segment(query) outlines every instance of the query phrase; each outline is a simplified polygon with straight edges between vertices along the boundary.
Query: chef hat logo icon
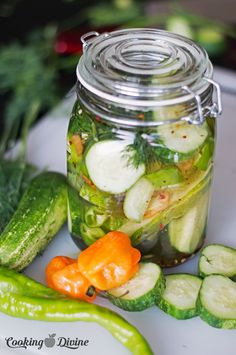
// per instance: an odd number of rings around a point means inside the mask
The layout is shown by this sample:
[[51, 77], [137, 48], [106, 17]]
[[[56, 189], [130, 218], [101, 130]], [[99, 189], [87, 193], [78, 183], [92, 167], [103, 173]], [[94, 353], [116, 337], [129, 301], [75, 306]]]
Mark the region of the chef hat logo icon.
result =
[[48, 337], [44, 339], [44, 343], [47, 348], [51, 348], [55, 345], [56, 341], [55, 338], [56, 334], [54, 332], [53, 334], [49, 334], [49, 337]]

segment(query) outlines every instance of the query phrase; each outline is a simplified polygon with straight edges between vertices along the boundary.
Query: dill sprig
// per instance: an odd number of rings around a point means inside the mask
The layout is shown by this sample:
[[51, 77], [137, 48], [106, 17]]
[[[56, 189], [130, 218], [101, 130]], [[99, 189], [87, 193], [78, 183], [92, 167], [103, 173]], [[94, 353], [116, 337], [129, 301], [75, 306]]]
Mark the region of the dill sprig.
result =
[[128, 145], [124, 154], [125, 155], [127, 159], [129, 164], [131, 164], [136, 168], [138, 168], [140, 164], [150, 165], [152, 163], [156, 162], [157, 159], [156, 156], [154, 149], [147, 139], [146, 139], [139, 133], [137, 133], [132, 144]]

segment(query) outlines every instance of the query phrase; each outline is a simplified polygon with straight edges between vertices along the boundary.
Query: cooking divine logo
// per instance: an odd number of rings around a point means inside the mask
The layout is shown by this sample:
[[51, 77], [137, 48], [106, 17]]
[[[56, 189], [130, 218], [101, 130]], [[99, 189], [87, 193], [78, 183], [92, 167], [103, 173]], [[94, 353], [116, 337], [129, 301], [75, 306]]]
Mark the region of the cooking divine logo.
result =
[[26, 349], [34, 347], [35, 348], [39, 350], [44, 346], [47, 348], [52, 348], [55, 346], [75, 350], [79, 348], [86, 347], [90, 344], [88, 339], [84, 339], [64, 337], [61, 336], [57, 338], [55, 333], [52, 334], [50, 334], [44, 339], [40, 339], [24, 337], [23, 339], [18, 339], [13, 337], [9, 337], [5, 338], [6, 345], [10, 348], [22, 348]]

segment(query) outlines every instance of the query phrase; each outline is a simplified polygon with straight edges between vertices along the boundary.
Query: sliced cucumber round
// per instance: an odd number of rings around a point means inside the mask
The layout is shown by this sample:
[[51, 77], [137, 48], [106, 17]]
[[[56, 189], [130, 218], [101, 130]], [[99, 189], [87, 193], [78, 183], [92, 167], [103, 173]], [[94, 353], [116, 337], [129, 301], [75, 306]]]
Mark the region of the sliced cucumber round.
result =
[[198, 311], [201, 318], [210, 325], [217, 328], [236, 329], [236, 283], [230, 279], [224, 276], [220, 275], [211, 275], [206, 277], [203, 281], [199, 294], [197, 305]]
[[173, 274], [166, 276], [166, 287], [162, 296], [157, 302], [158, 307], [170, 315], [178, 319], [188, 319], [197, 316], [196, 302], [201, 285], [202, 281], [199, 277], [193, 275], [187, 274]]
[[156, 151], [160, 158], [162, 160], [166, 162], [177, 162], [188, 159], [202, 146], [206, 139], [208, 135], [208, 127], [206, 123], [202, 125], [193, 125], [186, 122], [180, 122], [164, 125], [158, 126], [158, 131], [159, 139], [163, 146], [157, 147]]
[[108, 297], [110, 301], [118, 307], [128, 311], [141, 311], [154, 305], [161, 296], [164, 290], [165, 286], [165, 280], [161, 268], [157, 265], [153, 263], [141, 263], [138, 271], [133, 278], [123, 285], [117, 288], [112, 289], [108, 291]]
[[88, 151], [85, 158], [86, 166], [90, 177], [92, 181], [100, 190], [115, 194], [123, 193], [129, 189], [145, 172], [145, 165], [141, 164], [136, 168], [131, 164], [129, 162], [135, 152], [126, 149], [128, 145], [127, 142], [119, 140], [107, 140], [98, 142], [92, 145]]
[[124, 213], [128, 219], [139, 222], [143, 219], [144, 214], [147, 208], [152, 196], [154, 191], [154, 187], [152, 183], [147, 179], [146, 178], [142, 178], [136, 182], [126, 194], [124, 202]]
[[173, 219], [168, 226], [168, 231], [171, 245], [180, 252], [190, 254], [196, 250], [200, 243], [203, 236], [207, 218], [208, 202], [208, 193], [204, 193], [195, 204], [184, 216], [177, 219]]
[[131, 237], [136, 231], [140, 231], [142, 228], [144, 234], [147, 235], [153, 234], [152, 233], [155, 228], [158, 232], [158, 227], [161, 223], [165, 225], [169, 224], [173, 219], [177, 219], [181, 216], [185, 215], [192, 207], [203, 194], [208, 188], [209, 184], [211, 180], [211, 168], [209, 168], [208, 171], [198, 172], [196, 176], [186, 184], [185, 184], [171, 193], [171, 202], [169, 206], [158, 213], [149, 218], [145, 218], [140, 222], [136, 222], [129, 220], [123, 223], [119, 230], [127, 234]]
[[201, 276], [204, 277], [208, 275], [214, 274], [218, 274], [230, 277], [236, 276], [236, 250], [230, 247], [218, 244], [212, 244], [205, 247], [202, 251], [199, 260], [199, 271]]

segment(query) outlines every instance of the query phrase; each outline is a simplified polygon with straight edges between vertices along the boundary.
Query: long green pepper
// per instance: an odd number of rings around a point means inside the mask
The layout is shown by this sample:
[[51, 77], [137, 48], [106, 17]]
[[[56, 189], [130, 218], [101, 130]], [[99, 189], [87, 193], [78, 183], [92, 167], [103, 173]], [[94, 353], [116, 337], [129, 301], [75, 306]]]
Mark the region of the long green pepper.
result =
[[4, 267], [0, 267], [0, 311], [11, 316], [28, 319], [47, 321], [69, 322], [76, 321], [95, 322], [106, 328], [109, 332], [135, 355], [154, 355], [148, 343], [138, 330], [118, 314], [110, 310], [100, 306], [81, 301], [72, 300], [45, 286], [13, 270], [10, 270]]

